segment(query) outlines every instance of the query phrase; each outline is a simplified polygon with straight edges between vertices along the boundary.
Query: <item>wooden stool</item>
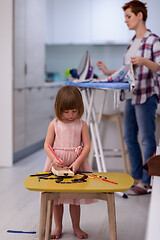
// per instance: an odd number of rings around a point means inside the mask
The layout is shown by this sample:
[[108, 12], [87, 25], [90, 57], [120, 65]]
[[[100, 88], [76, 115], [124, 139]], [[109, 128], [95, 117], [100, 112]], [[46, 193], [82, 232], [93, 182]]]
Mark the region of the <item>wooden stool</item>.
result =
[[131, 168], [128, 152], [126, 148], [126, 146], [123, 139], [122, 122], [122, 114], [124, 114], [120, 112], [118, 113], [108, 115], [104, 114], [102, 116], [102, 121], [110, 121], [115, 122], [117, 127], [120, 143], [121, 150], [121, 154], [123, 162], [124, 170], [125, 173], [129, 173], [131, 172]]

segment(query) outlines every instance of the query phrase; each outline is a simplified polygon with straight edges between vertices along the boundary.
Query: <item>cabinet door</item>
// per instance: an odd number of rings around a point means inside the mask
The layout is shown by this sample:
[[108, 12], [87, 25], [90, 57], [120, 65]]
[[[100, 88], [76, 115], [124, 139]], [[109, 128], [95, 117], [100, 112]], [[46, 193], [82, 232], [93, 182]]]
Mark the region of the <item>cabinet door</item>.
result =
[[54, 109], [54, 105], [56, 96], [59, 89], [59, 87], [51, 87], [49, 88], [50, 87], [44, 89], [44, 95], [45, 109], [46, 115], [50, 121], [55, 117]]
[[91, 13], [91, 42], [96, 43], [103, 43], [101, 44], [110, 43], [127, 43], [131, 36], [131, 35], [125, 23], [124, 12], [122, 8], [122, 7], [126, 1], [124, 0], [118, 1], [120, 0], [109, 1], [111, 0], [92, 0]]
[[38, 86], [42, 86], [44, 83], [45, 62], [45, 56], [44, 35], [44, 9], [45, 3], [44, 5], [44, 0], [27, 0], [26, 3], [26, 33], [25, 46], [26, 68], [26, 73], [27, 71], [25, 82], [27, 87]]
[[44, 89], [43, 88], [37, 89], [39, 88], [33, 88], [31, 89], [26, 91], [26, 123], [25, 142], [25, 147], [28, 147], [44, 139], [45, 137], [46, 130], [43, 123], [45, 118], [44, 111], [43, 112], [44, 107], [43, 102], [43, 93]]
[[44, 139], [46, 135], [48, 127], [49, 124], [54, 117], [54, 102], [58, 88], [54, 87], [56, 88], [33, 88], [29, 90], [27, 88], [26, 93], [26, 118], [25, 143], [25, 147], [31, 146], [31, 145], [36, 143]]
[[14, 90], [13, 93], [14, 104], [13, 109], [13, 146], [13, 150], [14, 152], [18, 152], [19, 151], [25, 147], [25, 134], [26, 128], [25, 130], [26, 124], [25, 124], [26, 119], [25, 104], [25, 90]]
[[42, 86], [44, 84], [45, 74], [45, 56], [44, 33], [44, 28], [45, 0], [15, 0], [14, 3], [14, 88], [18, 88]]
[[44, 66], [45, 56], [44, 52], [45, 48], [44, 43], [44, 12], [45, 0], [14, 0], [14, 89], [16, 89], [14, 95], [14, 101], [13, 105], [14, 113], [14, 152], [20, 151], [26, 147], [31, 146], [32, 144], [44, 139], [46, 133], [42, 123], [47, 122], [43, 116], [43, 94], [41, 86], [44, 85]]
[[159, 12], [160, 6], [160, 1], [156, 0], [151, 0], [153, 1], [148, 0], [144, 1], [147, 2], [148, 14], [148, 18], [146, 24], [148, 29], [149, 29], [154, 33], [158, 35], [160, 38], [160, 26], [159, 28], [160, 16]]
[[47, 0], [46, 5], [46, 43], [49, 44], [57, 44], [88, 43], [90, 42], [90, 0]]
[[15, 0], [14, 3], [14, 42], [13, 40], [14, 48], [14, 88], [24, 88], [25, 86], [25, 74], [24, 76], [25, 70], [25, 0]]

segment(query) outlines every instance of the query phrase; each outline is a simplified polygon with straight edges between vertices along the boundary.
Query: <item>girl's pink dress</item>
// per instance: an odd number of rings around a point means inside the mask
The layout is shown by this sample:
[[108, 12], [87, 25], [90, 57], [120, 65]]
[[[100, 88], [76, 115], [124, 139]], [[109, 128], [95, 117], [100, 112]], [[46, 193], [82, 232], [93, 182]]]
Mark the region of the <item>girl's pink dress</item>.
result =
[[[57, 157], [63, 160], [63, 165], [66, 166], [70, 166], [77, 158], [80, 154], [82, 150], [81, 134], [82, 130], [82, 120], [77, 118], [74, 122], [70, 123], [64, 123], [57, 118], [56, 118], [52, 121], [54, 122], [55, 136], [53, 147], [53, 149]], [[71, 204], [75, 204], [75, 205], [91, 203], [95, 202], [95, 200], [89, 199], [58, 199], [54, 201], [54, 205], [66, 203]], [[80, 165], [79, 171], [91, 171], [91, 167], [90, 166], [87, 158], [86, 158], [81, 166]], [[47, 157], [45, 165], [44, 171], [51, 171], [52, 163], [52, 161]], [[72, 183], [75, 184], [79, 184], [77, 183]]]

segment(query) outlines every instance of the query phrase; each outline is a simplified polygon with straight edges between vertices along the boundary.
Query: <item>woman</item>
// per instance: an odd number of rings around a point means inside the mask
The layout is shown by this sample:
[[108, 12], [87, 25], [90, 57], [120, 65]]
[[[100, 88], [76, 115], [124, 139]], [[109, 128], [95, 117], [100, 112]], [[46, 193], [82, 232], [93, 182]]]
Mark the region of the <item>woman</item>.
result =
[[[131, 95], [130, 99], [126, 99], [124, 118], [124, 139], [127, 146], [132, 167], [132, 176], [135, 180], [135, 182], [128, 194], [133, 195], [140, 195], [148, 193], [148, 189], [150, 188], [150, 178], [145, 170], [143, 170], [143, 163], [141, 150], [138, 141], [138, 132], [139, 132], [144, 155], [144, 161], [145, 161], [154, 154], [156, 149], [155, 132], [155, 116], [158, 102], [160, 101], [160, 41], [159, 37], [146, 28], [147, 11], [146, 4], [140, 1], [133, 0], [133, 1], [128, 2], [122, 7], [125, 13], [125, 22], [130, 30], [135, 30], [135, 35], [127, 48], [124, 60], [124, 65], [132, 62], [134, 70], [135, 88]], [[105, 66], [103, 62], [99, 61], [97, 65], [104, 74], [113, 74], [115, 71], [110, 70]]]

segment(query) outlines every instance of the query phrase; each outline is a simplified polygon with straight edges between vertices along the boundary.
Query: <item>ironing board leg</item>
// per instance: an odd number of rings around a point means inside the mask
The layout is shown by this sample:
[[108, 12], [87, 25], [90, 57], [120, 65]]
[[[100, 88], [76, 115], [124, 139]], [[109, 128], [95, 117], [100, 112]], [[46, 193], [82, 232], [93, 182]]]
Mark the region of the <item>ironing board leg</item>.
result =
[[90, 129], [93, 142], [94, 149], [96, 157], [96, 160], [99, 173], [100, 171], [101, 173], [102, 169], [100, 158], [99, 155], [98, 148], [96, 140], [96, 135], [94, 130], [93, 123], [90, 123]]
[[50, 240], [51, 236], [51, 232], [52, 220], [53, 206], [53, 200], [48, 200], [47, 215], [46, 230], [46, 240]]

